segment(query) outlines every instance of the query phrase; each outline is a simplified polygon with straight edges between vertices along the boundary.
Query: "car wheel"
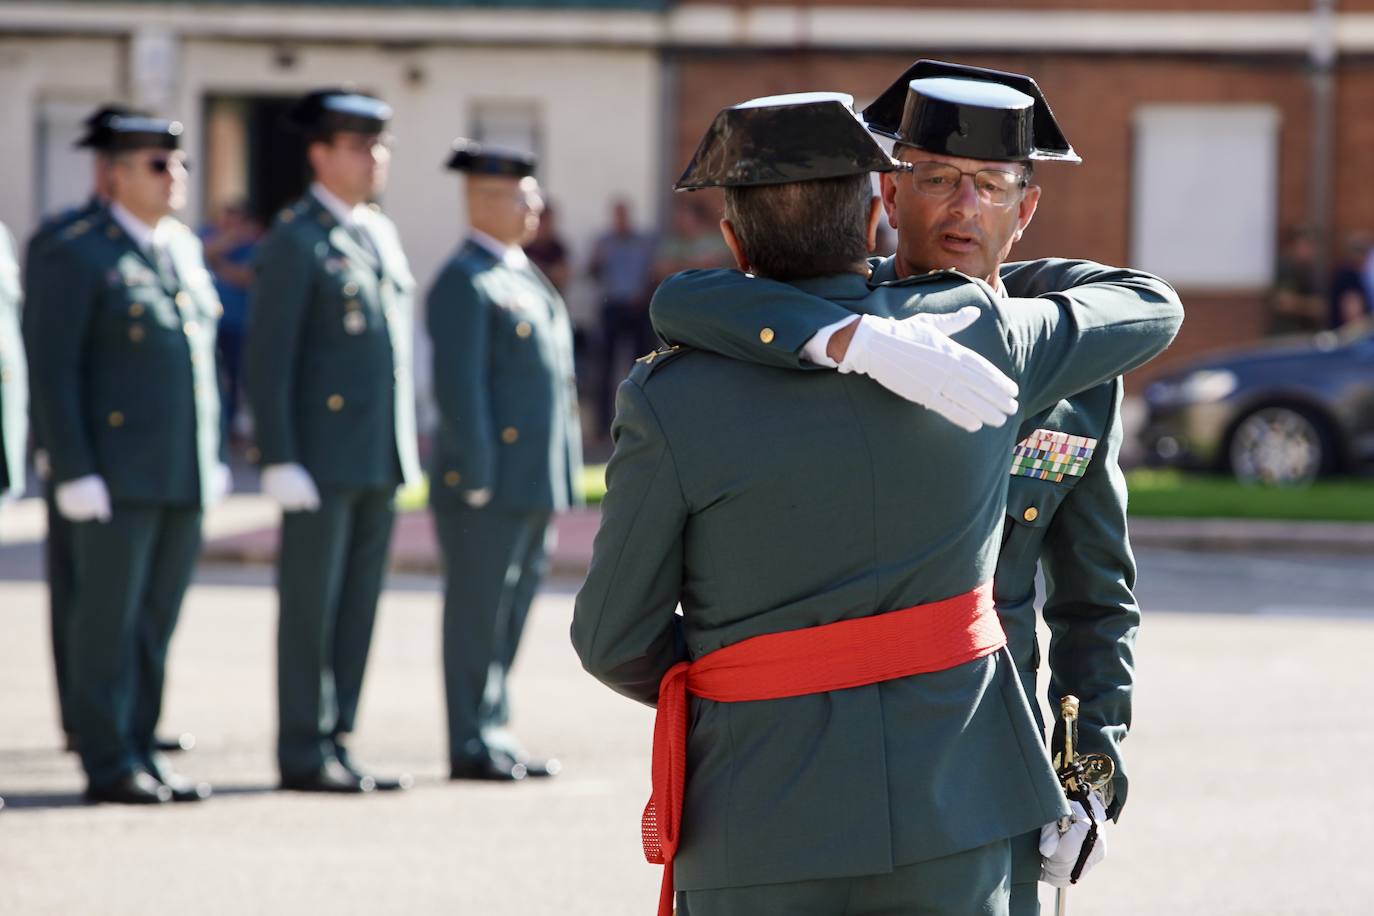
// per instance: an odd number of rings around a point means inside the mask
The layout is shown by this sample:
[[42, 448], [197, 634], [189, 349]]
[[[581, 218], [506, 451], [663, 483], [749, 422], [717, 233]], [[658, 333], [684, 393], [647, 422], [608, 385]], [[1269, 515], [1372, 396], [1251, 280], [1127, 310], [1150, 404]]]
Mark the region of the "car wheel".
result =
[[1243, 482], [1277, 485], [1296, 485], [1310, 482], [1329, 466], [1332, 455], [1330, 440], [1321, 424], [1310, 415], [1298, 409], [1284, 406], [1271, 406], [1259, 409], [1247, 415], [1238, 422], [1230, 437], [1228, 453], [1232, 473]]

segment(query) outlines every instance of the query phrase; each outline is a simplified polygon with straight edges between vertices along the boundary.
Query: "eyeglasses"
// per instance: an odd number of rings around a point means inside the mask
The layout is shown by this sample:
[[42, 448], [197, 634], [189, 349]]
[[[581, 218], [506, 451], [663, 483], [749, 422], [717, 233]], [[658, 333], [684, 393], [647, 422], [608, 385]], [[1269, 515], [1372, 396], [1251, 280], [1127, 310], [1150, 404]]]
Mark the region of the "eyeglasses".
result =
[[180, 160], [169, 158], [161, 158], [147, 160], [148, 169], [155, 174], [164, 174], [170, 171], [174, 163], [179, 164], [182, 169], [189, 172], [190, 170], [190, 162], [184, 159]]
[[923, 195], [939, 199], [949, 198], [956, 192], [964, 176], [970, 176], [980, 201], [992, 207], [1005, 208], [1019, 202], [1028, 183], [1024, 176], [1010, 171], [999, 169], [982, 169], [975, 172], [965, 172], [952, 165], [930, 161], [915, 163], [910, 175], [915, 189]]

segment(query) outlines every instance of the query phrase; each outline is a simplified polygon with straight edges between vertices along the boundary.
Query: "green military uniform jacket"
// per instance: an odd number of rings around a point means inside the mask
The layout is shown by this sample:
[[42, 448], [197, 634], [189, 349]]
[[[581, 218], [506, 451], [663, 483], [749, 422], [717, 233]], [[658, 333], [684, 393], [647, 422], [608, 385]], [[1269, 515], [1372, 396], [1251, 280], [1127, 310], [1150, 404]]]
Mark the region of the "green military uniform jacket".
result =
[[[602, 523], [586, 583], [577, 600], [571, 637], [586, 669], [615, 690], [653, 704], [660, 678], [672, 664], [757, 635], [870, 615], [960, 594], [992, 579], [1000, 538], [1015, 425], [968, 434], [865, 380], [832, 372], [797, 374], [693, 350], [641, 364], [621, 387]], [[953, 669], [849, 690], [759, 703], [692, 702], [683, 831], [675, 870], [679, 891], [877, 873], [1034, 830], [1059, 816], [1065, 804], [1009, 657], [1003, 652]], [[1037, 300], [1001, 301], [986, 285], [949, 273], [871, 291], [858, 274], [784, 285], [725, 271], [690, 271], [666, 281], [657, 296], [720, 297], [749, 314], [813, 294], [848, 312], [903, 316], [913, 307], [943, 312], [974, 304], [985, 316], [958, 336], [1018, 381], [1023, 404], [1033, 412], [1140, 363], [1164, 349], [1178, 327], [1182, 311], [1168, 287], [1148, 292], [1108, 286]], [[812, 334], [782, 321], [763, 335], [793, 350]]]
[[26, 484], [26, 466], [25, 455], [28, 433], [28, 372], [20, 322], [21, 288], [14, 239], [6, 227], [0, 224], [0, 494], [10, 491], [22, 493]]
[[215, 468], [222, 458], [217, 371], [214, 352], [216, 323], [222, 310], [196, 236], [179, 222], [167, 241], [172, 271], [161, 269], [103, 208], [90, 217], [75, 221], [33, 256], [27, 324], [36, 417], [49, 449], [55, 483], [95, 474], [102, 476], [114, 501], [204, 506], [211, 499]]
[[[86, 203], [64, 210], [44, 220], [29, 240], [25, 249], [23, 274], [26, 283], [30, 284], [37, 264], [50, 245], [61, 241], [64, 231], [70, 226], [82, 220], [88, 220], [100, 212], [105, 205], [93, 195]], [[31, 417], [34, 450], [45, 450], [45, 439], [37, 413]], [[26, 353], [31, 346], [31, 333], [32, 323], [29, 319], [28, 307], [33, 301], [31, 295], [26, 304], [23, 325], [23, 336]]]
[[375, 256], [311, 193], [280, 213], [258, 251], [246, 346], [246, 385], [253, 410], [262, 465], [299, 463], [318, 484], [352, 488], [380, 488], [418, 481], [412, 353], [414, 280], [394, 226], [377, 208], [368, 208], [365, 228], [377, 252]]
[[427, 299], [427, 323], [433, 346], [434, 391], [440, 414], [432, 462], [430, 498], [436, 508], [461, 505], [463, 492], [491, 489], [491, 507], [520, 512], [556, 512], [581, 503], [581, 447], [571, 323], [561, 297], [532, 263], [518, 269], [500, 261], [486, 248], [469, 239], [444, 267]]
[[[1125, 480], [1117, 461], [1123, 436], [1119, 413], [1121, 382], [1119, 378], [1074, 395], [1022, 419], [1016, 442], [1027, 454], [1037, 445], [1067, 445], [1070, 436], [1088, 460], [1068, 464], [1062, 473], [1037, 473], [1029, 461], [1012, 468], [1002, 546], [994, 579], [995, 601], [1028, 697], [1035, 697], [1039, 650], [1035, 634], [1036, 569], [1043, 566], [1048, 588], [1042, 612], [1051, 631], [1051, 706], [1070, 693], [1080, 698], [1080, 745], [1084, 752], [1106, 752], [1118, 765], [1108, 803], [1112, 817], [1119, 815], [1129, 784], [1119, 748], [1130, 726], [1134, 639], [1140, 616], [1133, 592], [1136, 570], [1127, 535]], [[819, 328], [848, 316], [835, 306], [814, 299], [765, 303], [756, 314], [733, 309], [717, 297], [656, 299], [652, 311], [656, 327], [665, 338], [770, 365], [815, 369], [799, 355], [801, 346]], [[1147, 274], [1080, 261], [1051, 259], [1003, 265], [1001, 272], [1002, 289], [1014, 296], [1037, 297], [1089, 286], [1165, 294], [1168, 284]], [[873, 262], [872, 284], [897, 281], [893, 258]], [[758, 340], [760, 326], [781, 327], [782, 335], [769, 346]], [[1039, 721], [1039, 703], [1031, 704]]]

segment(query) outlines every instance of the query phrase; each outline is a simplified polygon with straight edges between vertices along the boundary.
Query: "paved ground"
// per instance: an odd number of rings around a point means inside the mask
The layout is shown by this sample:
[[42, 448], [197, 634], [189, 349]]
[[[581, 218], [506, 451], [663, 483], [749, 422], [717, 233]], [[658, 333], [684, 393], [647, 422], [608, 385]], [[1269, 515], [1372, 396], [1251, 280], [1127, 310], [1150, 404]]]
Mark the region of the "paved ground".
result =
[[[37, 579], [36, 545], [0, 548], [0, 796], [0, 914], [344, 914], [582, 914], [644, 916], [653, 909], [659, 873], [638, 852], [638, 818], [647, 790], [650, 713], [608, 692], [581, 673], [566, 641], [574, 585], [557, 584], [540, 595], [514, 682], [517, 722], [528, 746], [563, 757], [567, 773], [553, 781], [492, 787], [445, 781], [438, 653], [438, 581], [428, 577], [393, 577], [383, 603], [355, 750], [379, 771], [413, 771], [419, 783], [411, 793], [339, 800], [271, 792], [273, 598], [267, 569], [203, 567], [188, 601], [175, 643], [165, 724], [198, 733], [200, 745], [179, 762], [185, 772], [214, 781], [219, 795], [207, 804], [150, 811], [81, 805], [76, 760], [59, 751], [51, 698], [44, 589]], [[1363, 776], [1374, 750], [1367, 668], [1374, 653], [1374, 569], [1362, 557], [1222, 554], [1142, 549], [1142, 598], [1149, 616], [1141, 637], [1137, 723], [1128, 747], [1134, 784], [1124, 823], [1112, 829], [1110, 859], [1073, 897], [1074, 916], [1149, 914], [1351, 914], [1367, 912], [1374, 890], [1367, 812], [1374, 809], [1374, 786]]]

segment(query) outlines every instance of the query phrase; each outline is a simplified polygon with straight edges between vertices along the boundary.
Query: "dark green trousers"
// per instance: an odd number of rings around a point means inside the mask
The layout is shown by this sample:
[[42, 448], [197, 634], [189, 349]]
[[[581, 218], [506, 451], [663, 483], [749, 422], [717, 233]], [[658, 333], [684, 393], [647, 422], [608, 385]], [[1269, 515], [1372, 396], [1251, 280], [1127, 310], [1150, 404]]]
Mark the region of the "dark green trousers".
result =
[[680, 892], [676, 896], [679, 916], [759, 916], [763, 914], [785, 914], [789, 916], [1007, 916], [1010, 860], [1008, 841], [1003, 840], [954, 855], [900, 867], [886, 874]]
[[1009, 911], [1012, 916], [1037, 916], [1040, 912], [1038, 893], [1042, 857], [1039, 851], [1039, 831], [1011, 838], [1012, 871]]
[[531, 604], [547, 568], [548, 512], [518, 513], [489, 508], [454, 507], [435, 510], [434, 516], [446, 574], [443, 626], [443, 656], [451, 761], [480, 759], [496, 750], [521, 760], [525, 752], [503, 728], [509, 718], [506, 678], [515, 657]]
[[45, 573], [49, 591], [50, 627], [56, 686], [61, 726], [64, 734], [73, 735], [76, 731], [71, 707], [69, 678], [67, 673], [68, 651], [68, 632], [72, 615], [71, 598], [74, 583], [73, 526], [58, 510], [55, 503], [53, 482], [49, 480], [44, 483], [44, 494], [47, 513], [47, 535], [45, 543]]
[[284, 513], [278, 564], [279, 613], [277, 675], [279, 720], [278, 763], [283, 773], [307, 773], [321, 768], [335, 753], [340, 736], [353, 731], [394, 519], [394, 487], [361, 489], [322, 487], [318, 511]]
[[201, 546], [201, 512], [200, 508], [116, 503], [109, 523], [87, 522], [72, 524], [75, 571], [67, 655], [70, 703], [84, 769], [92, 786], [105, 786], [146, 765], [153, 755], [153, 735], [161, 709], [167, 649]]

